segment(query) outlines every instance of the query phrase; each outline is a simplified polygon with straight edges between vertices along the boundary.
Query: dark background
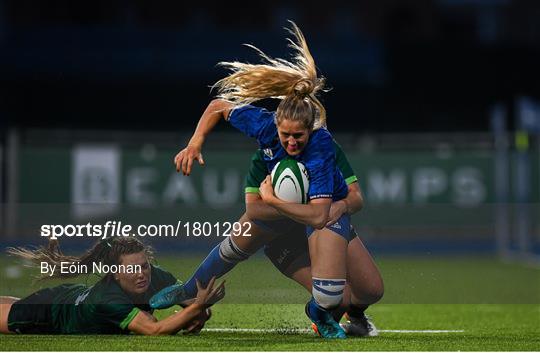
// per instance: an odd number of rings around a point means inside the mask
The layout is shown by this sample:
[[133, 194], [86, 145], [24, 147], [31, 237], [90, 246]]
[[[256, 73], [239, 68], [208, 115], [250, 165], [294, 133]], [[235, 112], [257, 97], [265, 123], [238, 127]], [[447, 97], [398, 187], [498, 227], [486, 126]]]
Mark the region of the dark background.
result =
[[[383, 0], [359, 1], [354, 4], [336, 1], [320, 3], [310, 1], [230, 2], [134, 1], [11, 0], [0, 2], [0, 79], [2, 91], [0, 106], [0, 128], [55, 128], [190, 131], [211, 97], [209, 86], [225, 73], [214, 65], [221, 60], [258, 60], [251, 51], [240, 44], [252, 43], [272, 56], [287, 57], [284, 27], [289, 19], [294, 20], [304, 32], [322, 74], [327, 77], [331, 91], [322, 97], [329, 113], [329, 125], [332, 131], [346, 131], [359, 133], [485, 131], [489, 129], [489, 107], [498, 102], [506, 103], [511, 107], [516, 96], [540, 97], [540, 2], [529, 0], [425, 0], [411, 1]], [[508, 121], [513, 121], [511, 108]]]

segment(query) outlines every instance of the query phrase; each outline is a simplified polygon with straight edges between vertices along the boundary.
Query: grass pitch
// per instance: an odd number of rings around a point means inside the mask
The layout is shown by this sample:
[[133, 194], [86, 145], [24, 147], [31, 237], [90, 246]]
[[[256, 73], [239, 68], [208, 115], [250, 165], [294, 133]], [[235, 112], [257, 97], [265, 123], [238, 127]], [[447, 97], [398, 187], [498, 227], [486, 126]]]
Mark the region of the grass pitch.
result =
[[[214, 314], [203, 332], [197, 336], [178, 335], [163, 337], [121, 336], [100, 335], [88, 336], [2, 335], [0, 350], [21, 351], [104, 351], [169, 351], [250, 351], [254, 350], [293, 351], [455, 351], [459, 350], [472, 351], [540, 351], [540, 270], [511, 264], [504, 264], [490, 258], [385, 258], [378, 260], [386, 283], [385, 300], [367, 310], [377, 326], [382, 332], [376, 338], [350, 338], [346, 340], [322, 340], [307, 330], [310, 324], [303, 312], [303, 304], [310, 295], [276, 271], [265, 259], [256, 257], [239, 266], [227, 276], [227, 300], [213, 308]], [[26, 269], [15, 267], [13, 259], [0, 258], [0, 263], [7, 272], [0, 273], [0, 294], [24, 296], [40, 286], [29, 287], [31, 273]], [[160, 265], [186, 279], [203, 256], [180, 257], [160, 257]], [[154, 313], [159, 319], [171, 313], [171, 309]], [[440, 330], [452, 332], [429, 332]], [[39, 285], [54, 285], [48, 282]]]

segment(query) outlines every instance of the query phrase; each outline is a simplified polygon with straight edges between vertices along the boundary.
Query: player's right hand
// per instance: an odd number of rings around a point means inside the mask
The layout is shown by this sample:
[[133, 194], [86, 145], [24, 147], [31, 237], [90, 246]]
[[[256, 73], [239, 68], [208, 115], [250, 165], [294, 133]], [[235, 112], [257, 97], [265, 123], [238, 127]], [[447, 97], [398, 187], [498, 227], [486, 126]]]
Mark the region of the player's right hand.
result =
[[205, 163], [201, 151], [200, 147], [192, 145], [188, 145], [187, 147], [182, 150], [176, 155], [174, 159], [174, 163], [176, 167], [176, 171], [179, 172], [182, 170], [183, 175], [190, 175], [192, 167], [193, 161], [196, 160], [202, 167]]
[[272, 185], [272, 180], [270, 175], [267, 175], [266, 177], [261, 183], [259, 187], [259, 193], [263, 202], [268, 203], [277, 197], [275, 197], [274, 189]]
[[198, 291], [194, 302], [202, 305], [208, 307], [214, 304], [220, 300], [225, 296], [225, 281], [223, 281], [215, 288], [213, 288], [216, 278], [212, 277], [206, 288], [202, 287], [201, 283], [196, 278], [196, 283]]

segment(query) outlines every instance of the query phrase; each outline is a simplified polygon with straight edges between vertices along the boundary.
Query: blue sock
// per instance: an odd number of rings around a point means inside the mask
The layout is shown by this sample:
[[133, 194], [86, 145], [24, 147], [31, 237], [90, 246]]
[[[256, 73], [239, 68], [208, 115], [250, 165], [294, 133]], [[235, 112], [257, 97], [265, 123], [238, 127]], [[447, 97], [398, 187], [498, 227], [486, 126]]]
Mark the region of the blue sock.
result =
[[190, 297], [195, 297], [197, 293], [196, 279], [198, 279], [202, 286], [206, 287], [212, 277], [219, 278], [231, 270], [237, 263], [228, 262], [223, 260], [220, 255], [220, 244], [218, 244], [209, 254], [199, 266], [191, 278], [185, 283], [184, 288]]

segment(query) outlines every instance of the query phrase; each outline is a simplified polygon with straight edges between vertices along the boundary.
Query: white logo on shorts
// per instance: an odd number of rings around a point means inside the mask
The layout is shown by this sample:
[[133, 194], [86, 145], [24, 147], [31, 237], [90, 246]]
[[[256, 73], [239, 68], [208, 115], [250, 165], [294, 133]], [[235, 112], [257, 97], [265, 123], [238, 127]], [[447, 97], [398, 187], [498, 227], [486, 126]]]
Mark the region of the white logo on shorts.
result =
[[338, 222], [335, 223], [330, 226], [332, 228], [339, 229], [341, 230], [342, 228], [340, 223]]

